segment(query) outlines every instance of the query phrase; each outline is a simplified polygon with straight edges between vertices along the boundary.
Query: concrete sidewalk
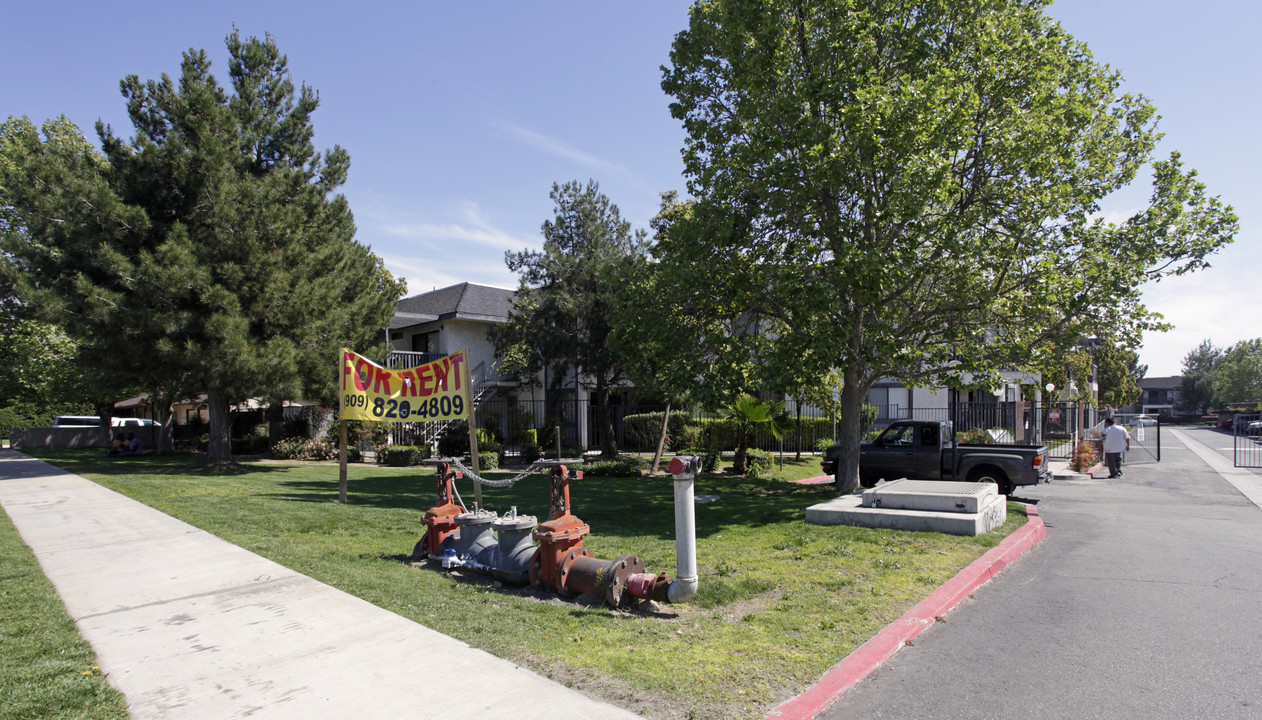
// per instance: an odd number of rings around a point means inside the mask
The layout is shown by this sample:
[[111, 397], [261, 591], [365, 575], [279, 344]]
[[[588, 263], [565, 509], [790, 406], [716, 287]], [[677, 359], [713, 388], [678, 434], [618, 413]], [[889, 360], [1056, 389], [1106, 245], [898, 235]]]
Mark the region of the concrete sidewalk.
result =
[[80, 631], [97, 652], [101, 669], [126, 697], [132, 718], [472, 718], [639, 717], [620, 708], [596, 701], [531, 672], [281, 566], [87, 480], [11, 450], [0, 450], [0, 502], [65, 602]]

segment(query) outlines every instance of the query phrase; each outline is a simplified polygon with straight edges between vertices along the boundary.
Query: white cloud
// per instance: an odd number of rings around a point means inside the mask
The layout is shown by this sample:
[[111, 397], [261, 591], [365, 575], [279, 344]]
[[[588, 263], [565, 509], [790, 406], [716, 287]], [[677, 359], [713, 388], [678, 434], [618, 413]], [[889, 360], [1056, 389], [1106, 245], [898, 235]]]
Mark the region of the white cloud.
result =
[[434, 223], [424, 222], [412, 222], [400, 219], [389, 220], [379, 223], [378, 227], [383, 233], [395, 237], [413, 239], [432, 244], [445, 244], [453, 242], [473, 243], [498, 250], [519, 250], [533, 243], [496, 228], [490, 223], [476, 203], [465, 201], [460, 204], [463, 222]]
[[465, 282], [509, 289], [517, 288], [517, 277], [507, 269], [501, 258], [492, 259], [472, 253], [450, 253], [439, 256], [424, 255], [420, 256], [403, 253], [378, 253], [389, 271], [397, 277], [407, 278], [406, 297]]
[[559, 158], [573, 162], [598, 172], [617, 173], [626, 176], [631, 175], [630, 171], [622, 165], [584, 152], [562, 141], [506, 121], [500, 121], [493, 123], [504, 136]]

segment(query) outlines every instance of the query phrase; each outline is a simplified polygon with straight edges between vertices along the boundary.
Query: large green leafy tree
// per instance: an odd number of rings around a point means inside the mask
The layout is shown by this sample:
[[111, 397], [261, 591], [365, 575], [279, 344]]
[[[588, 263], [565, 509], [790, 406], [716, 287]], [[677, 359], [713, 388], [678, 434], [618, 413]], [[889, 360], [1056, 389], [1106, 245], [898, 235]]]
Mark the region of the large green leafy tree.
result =
[[[642, 383], [672, 397], [685, 397], [705, 407], [718, 408], [734, 401], [744, 393], [760, 390], [762, 367], [751, 360], [749, 344], [758, 327], [745, 312], [740, 298], [733, 298], [734, 290], [745, 287], [744, 276], [750, 268], [728, 262], [708, 267], [687, 263], [668, 249], [695, 241], [688, 233], [699, 226], [696, 203], [679, 201], [676, 191], [663, 194], [661, 209], [652, 222], [655, 235], [650, 256], [637, 256], [626, 264], [611, 316], [614, 331], [610, 340], [623, 355], [636, 358], [631, 371], [638, 388]], [[668, 254], [674, 262], [662, 262]]]
[[[143, 225], [144, 218], [122, 206], [107, 180], [108, 164], [71, 121], [61, 117], [47, 121], [38, 129], [28, 119], [8, 119], [0, 127], [0, 272], [4, 278], [5, 347], [21, 370], [9, 374], [16, 393], [30, 403], [54, 402], [54, 395], [71, 402], [89, 401], [108, 416], [113, 400], [135, 388], [134, 362], [128, 352], [133, 337], [123, 321], [125, 311], [93, 293], [91, 269], [104, 259], [95, 253], [96, 243], [120, 241], [126, 228]], [[78, 304], [67, 299], [77, 294], [85, 299]]]
[[92, 359], [118, 375], [105, 384], [113, 389], [139, 380], [168, 394], [204, 390], [210, 413], [210, 461], [230, 460], [228, 413], [232, 404], [257, 395], [272, 398], [331, 397], [337, 346], [363, 347], [379, 336], [403, 290], [371, 252], [355, 240], [353, 220], [345, 198], [332, 192], [345, 181], [350, 157], [340, 147], [321, 154], [313, 149], [311, 115], [319, 104], [316, 92], [305, 86], [295, 91], [286, 62], [271, 37], [242, 39], [235, 30], [227, 39], [231, 93], [216, 81], [204, 51], [185, 52], [178, 82], [167, 76], [143, 83], [133, 75], [120, 83], [136, 135], [126, 141], [99, 124], [103, 158], [81, 144], [56, 142], [47, 125], [43, 142], [29, 122], [13, 131], [14, 176], [5, 178], [5, 204], [19, 213], [21, 230], [7, 247], [28, 280], [24, 292], [30, 302], [63, 319], [70, 335], [87, 340]]
[[1177, 406], [1180, 410], [1202, 414], [1207, 413], [1219, 404], [1214, 385], [1215, 372], [1223, 357], [1223, 350], [1212, 343], [1209, 339], [1205, 339], [1195, 348], [1189, 351], [1182, 360], [1182, 372]]
[[612, 303], [630, 258], [643, 254], [644, 231], [635, 232], [593, 180], [584, 185], [576, 181], [554, 186], [550, 196], [555, 205], [555, 217], [543, 223], [544, 246], [541, 251], [506, 252], [507, 267], [520, 275], [520, 285], [508, 323], [496, 328], [492, 335], [498, 356], [514, 361], [506, 370], [530, 379], [546, 369], [554, 380], [573, 372], [591, 392], [602, 434], [602, 454], [610, 458], [617, 453], [615, 433], [609, 406], [609, 392], [627, 379], [627, 359], [610, 340]]
[[1224, 402], [1235, 403], [1262, 403], [1262, 337], [1240, 341], [1224, 351], [1214, 373], [1213, 384], [1215, 396]]
[[1101, 199], [1130, 182], [1152, 155], [1158, 138], [1155, 109], [1143, 98], [1119, 93], [1120, 78], [1044, 13], [1044, 0], [946, 0], [892, 3], [885, 0], [704, 0], [691, 7], [689, 28], [677, 35], [662, 84], [688, 136], [683, 152], [694, 211], [678, 218], [655, 252], [672, 273], [725, 278], [724, 304], [706, 317], [737, 311], [747, 320], [745, 351], [751, 361], [799, 368], [804, 381], [835, 367], [842, 371], [840, 490], [857, 487], [860, 406], [874, 381], [888, 375], [913, 384], [944, 382], [947, 375], [982, 374], [1029, 363], [1029, 348], [1070, 336], [1064, 328], [1083, 323], [1133, 344], [1141, 331], [1162, 325], [1141, 303], [1140, 286], [1148, 280], [1197, 269], [1236, 230], [1236, 219], [1184, 169], [1177, 155], [1153, 163], [1154, 181], [1150, 205], [1118, 225], [1097, 219]]
[[1127, 406], [1135, 402], [1140, 398], [1142, 391], [1138, 384], [1146, 371], [1146, 367], [1138, 364], [1138, 355], [1134, 350], [1118, 346], [1106, 337], [1095, 353], [1094, 360], [1097, 370], [1099, 404], [1103, 407], [1118, 408]]

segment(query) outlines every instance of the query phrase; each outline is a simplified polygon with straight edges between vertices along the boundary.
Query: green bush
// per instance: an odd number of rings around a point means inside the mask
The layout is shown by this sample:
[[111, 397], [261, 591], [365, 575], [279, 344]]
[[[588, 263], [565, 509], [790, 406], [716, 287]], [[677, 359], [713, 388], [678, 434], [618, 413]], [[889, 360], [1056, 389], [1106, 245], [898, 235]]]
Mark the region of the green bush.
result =
[[737, 426], [729, 420], [718, 418], [701, 418], [696, 421], [699, 427], [700, 435], [700, 445], [721, 450], [734, 450], [736, 446]]
[[[371, 449], [389, 444], [390, 423], [374, 421], [348, 420], [347, 425], [347, 441], [348, 447]], [[331, 425], [329, 431], [329, 439], [340, 439], [340, 427], [336, 419]]]
[[995, 444], [990, 435], [983, 429], [976, 428], [958, 432], [957, 439], [959, 444]]
[[639, 463], [633, 460], [600, 460], [582, 463], [577, 469], [583, 472], [585, 476], [602, 477], [639, 477], [641, 473]]
[[[660, 437], [663, 412], [653, 412], [627, 415], [623, 418], [624, 437], [628, 447], [640, 450], [655, 449]], [[683, 411], [673, 411], [667, 423], [668, 449], [673, 452], [681, 448], [696, 444], [701, 432], [700, 426], [692, 417], [690, 413]]]
[[426, 446], [409, 446], [400, 445], [387, 447], [378, 455], [380, 463], [388, 466], [403, 467], [418, 465], [430, 456], [430, 448]]
[[0, 407], [0, 439], [9, 437], [13, 428], [34, 428], [51, 427], [57, 415], [91, 415], [95, 412], [89, 404], [78, 404], [50, 407], [38, 407], [28, 404], [20, 403], [5, 407]]
[[[698, 425], [698, 439], [680, 447], [697, 446], [717, 448], [729, 452], [736, 449], [736, 426], [732, 421], [720, 418], [703, 418], [693, 421]], [[832, 420], [826, 417], [803, 417], [800, 421], [800, 437], [801, 447], [804, 452], [814, 448], [818, 451], [821, 440], [828, 439], [826, 447], [831, 446], [834, 427]], [[757, 441], [752, 447], [774, 452], [781, 450], [781, 441], [775, 440], [770, 432], [759, 428], [755, 433]], [[783, 449], [787, 452], [796, 452], [799, 428], [797, 418], [790, 416], [790, 426], [783, 439]], [[876, 420], [879, 408], [867, 404], [863, 412], [862, 427], [866, 428]]]
[[267, 451], [268, 447], [268, 439], [265, 435], [261, 436], [253, 434], [246, 437], [231, 439], [231, 452], [235, 455], [250, 455], [263, 453]]
[[774, 465], [774, 460], [772, 455], [768, 452], [756, 448], [752, 448], [747, 451], [746, 460], [745, 477], [752, 479], [761, 477], [771, 472]]
[[828, 448], [832, 447], [835, 443], [831, 437], [821, 437], [816, 440], [816, 451], [821, 453], [826, 452]]
[[282, 459], [320, 461], [334, 460], [338, 458], [338, 448], [336, 444], [323, 440], [310, 440], [302, 438], [287, 438], [276, 443], [271, 450], [275, 458]]
[[479, 470], [482, 471], [492, 470], [498, 468], [500, 464], [500, 453], [493, 450], [491, 451], [481, 451], [478, 453], [479, 463]]
[[538, 430], [534, 428], [530, 428], [521, 432], [519, 439], [524, 445], [531, 445], [538, 446]]
[[539, 446], [534, 443], [524, 443], [521, 448], [520, 458], [523, 462], [530, 463], [534, 462], [542, 457], [542, 452]]
[[[568, 459], [581, 458], [584, 456], [581, 448], [574, 446], [562, 446], [560, 458]], [[548, 458], [557, 459], [555, 445], [549, 446], [541, 446], [543, 457]]]
[[469, 444], [468, 427], [466, 421], [457, 421], [440, 437], [437, 444], [439, 456], [448, 457], [465, 457], [469, 451]]

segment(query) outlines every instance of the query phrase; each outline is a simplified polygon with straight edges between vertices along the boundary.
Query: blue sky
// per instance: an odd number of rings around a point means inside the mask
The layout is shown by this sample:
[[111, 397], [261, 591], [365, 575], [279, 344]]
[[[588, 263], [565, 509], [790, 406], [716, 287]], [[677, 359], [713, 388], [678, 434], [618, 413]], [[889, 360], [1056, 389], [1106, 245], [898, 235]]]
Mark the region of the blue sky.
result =
[[[317, 148], [340, 144], [352, 154], [351, 178], [343, 189], [356, 215], [359, 237], [408, 281], [410, 295], [467, 280], [502, 287], [517, 285], [503, 262], [504, 251], [541, 245], [540, 224], [551, 216], [551, 183], [593, 178], [636, 227], [647, 229], [662, 190], [682, 189], [682, 129], [670, 116], [659, 78], [674, 35], [686, 25], [687, 1], [641, 0], [634, 2], [317, 2], [111, 3], [50, 1], [9, 5], [0, 28], [0, 115], [26, 115], [36, 122], [63, 113], [89, 134], [99, 118], [125, 137], [132, 135], [117, 82], [129, 73], [146, 79], [178, 74], [181, 53], [191, 47], [206, 49], [222, 82], [227, 76], [223, 39], [235, 23], [245, 35], [274, 34], [296, 80], [319, 90], [322, 105], [315, 115]], [[1262, 334], [1258, 286], [1262, 265], [1258, 233], [1259, 162], [1262, 158], [1257, 130], [1259, 74], [1251, 35], [1262, 22], [1262, 8], [1251, 2], [1060, 0], [1049, 11], [1102, 60], [1123, 71], [1129, 90], [1149, 96], [1162, 113], [1163, 155], [1175, 149], [1241, 217], [1241, 232], [1208, 271], [1149, 287], [1145, 301], [1177, 325], [1175, 331], [1146, 338], [1141, 357], [1151, 376], [1178, 374], [1183, 355], [1205, 337], [1222, 346]], [[1149, 188], [1142, 183], [1108, 203], [1108, 216], [1122, 218], [1142, 204]]]

